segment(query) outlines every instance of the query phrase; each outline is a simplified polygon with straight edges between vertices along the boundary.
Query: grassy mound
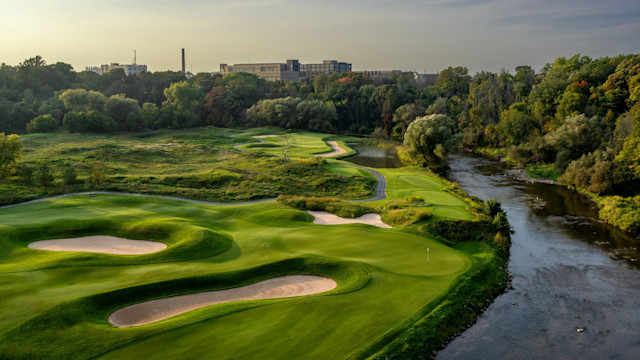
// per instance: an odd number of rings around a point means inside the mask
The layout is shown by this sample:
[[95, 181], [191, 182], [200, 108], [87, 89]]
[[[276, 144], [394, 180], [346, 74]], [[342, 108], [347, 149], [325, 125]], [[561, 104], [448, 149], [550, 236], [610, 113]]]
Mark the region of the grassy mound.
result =
[[[28, 271], [72, 265], [79, 266], [142, 264], [165, 262], [177, 259], [190, 260], [213, 256], [223, 253], [231, 248], [233, 241], [231, 237], [220, 232], [184, 223], [178, 219], [164, 218], [144, 221], [125, 222], [103, 219], [79, 220], [64, 220], [28, 226], [0, 226], [0, 243], [3, 250], [0, 254], [0, 271]], [[161, 242], [167, 244], [167, 249], [157, 253], [143, 255], [127, 256], [77, 252], [59, 252], [55, 253], [27, 248], [28, 243], [40, 240], [87, 236], [90, 235], [108, 235], [135, 240], [147, 240]]]
[[[0, 337], [0, 354], [12, 359], [54, 359], [67, 358], [71, 353], [77, 358], [92, 358], [132, 342], [179, 328], [184, 325], [272, 303], [290, 300], [286, 299], [246, 301], [240, 303], [224, 304], [194, 311], [153, 324], [135, 328], [115, 329], [106, 321], [110, 313], [125, 306], [154, 299], [205, 291], [219, 290], [246, 285], [283, 275], [302, 274], [318, 275], [332, 278], [339, 283], [339, 287], [321, 296], [347, 293], [365, 287], [370, 279], [370, 273], [362, 266], [356, 263], [340, 262], [315, 258], [295, 258], [235, 272], [209, 274], [131, 287], [109, 292], [85, 297], [63, 303], [44, 312], [6, 333]], [[52, 339], [57, 337], [65, 339], [66, 346], [62, 347]], [[22, 337], [24, 333], [33, 334], [27, 338]]]

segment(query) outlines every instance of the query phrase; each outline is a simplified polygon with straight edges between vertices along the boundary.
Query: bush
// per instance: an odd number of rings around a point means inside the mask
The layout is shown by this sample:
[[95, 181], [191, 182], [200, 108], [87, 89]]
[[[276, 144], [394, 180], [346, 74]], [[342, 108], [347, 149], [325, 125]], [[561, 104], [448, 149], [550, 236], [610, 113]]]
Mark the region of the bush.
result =
[[624, 230], [636, 233], [640, 233], [640, 196], [625, 198], [618, 196], [603, 198], [599, 215], [603, 219], [611, 224]]
[[33, 182], [33, 168], [30, 167], [26, 165], [22, 165], [18, 167], [17, 172], [18, 176], [21, 178], [23, 183], [27, 185], [31, 185]]
[[52, 173], [47, 164], [42, 164], [39, 169], [37, 176], [38, 181], [42, 187], [48, 187], [53, 182], [54, 178], [54, 177]]
[[67, 185], [72, 185], [77, 183], [77, 171], [76, 171], [74, 166], [68, 164], [63, 168], [62, 173], [62, 179], [64, 184]]
[[[450, 245], [454, 245], [461, 242], [472, 241], [491, 243], [498, 241], [497, 245], [504, 249], [510, 245], [510, 234], [511, 228], [504, 213], [500, 212], [493, 221], [483, 220], [455, 220], [441, 219], [422, 227], [421, 230], [442, 237], [444, 242]], [[496, 234], [500, 234], [499, 238]]]
[[495, 199], [487, 199], [485, 203], [485, 213], [491, 217], [492, 218], [494, 218], [498, 213], [503, 212], [504, 212], [501, 207], [501, 204]]
[[31, 120], [27, 125], [27, 133], [45, 133], [52, 132], [58, 129], [59, 125], [58, 120], [52, 117], [50, 114], [38, 116]]
[[276, 199], [280, 203], [300, 210], [325, 211], [344, 218], [355, 218], [363, 215], [367, 213], [378, 213], [379, 209], [375, 207], [358, 203], [346, 202], [337, 198], [329, 197], [312, 197], [285, 195], [281, 195]]
[[417, 208], [406, 208], [402, 209], [395, 209], [383, 212], [382, 218], [384, 222], [394, 227], [399, 226], [406, 226], [422, 221], [427, 220], [432, 217], [432, 213], [429, 209]]

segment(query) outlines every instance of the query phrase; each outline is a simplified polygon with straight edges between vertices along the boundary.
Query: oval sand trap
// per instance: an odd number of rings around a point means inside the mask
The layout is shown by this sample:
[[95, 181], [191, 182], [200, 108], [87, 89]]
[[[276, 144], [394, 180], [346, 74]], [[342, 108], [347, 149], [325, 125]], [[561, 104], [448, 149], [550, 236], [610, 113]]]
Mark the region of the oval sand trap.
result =
[[113, 312], [108, 319], [110, 323], [120, 328], [143, 325], [159, 321], [190, 311], [211, 305], [240, 301], [253, 300], [286, 298], [316, 294], [332, 290], [338, 285], [333, 279], [320, 276], [310, 275], [290, 275], [270, 279], [246, 286], [222, 290], [183, 295], [149, 301], [128, 306]]
[[346, 218], [342, 218], [330, 213], [323, 211], [308, 211], [315, 219], [313, 223], [316, 224], [334, 225], [359, 223], [371, 225], [383, 228], [393, 228], [386, 224], [381, 220], [381, 216], [375, 213], [371, 213], [365, 214], [357, 218], [350, 219]]
[[340, 147], [336, 141], [327, 141], [327, 143], [335, 150], [332, 152], [320, 154], [315, 155], [315, 156], [322, 157], [329, 157], [334, 156], [341, 155], [347, 152], [348, 151]]
[[165, 249], [167, 245], [160, 242], [140, 240], [132, 240], [103, 235], [97, 235], [74, 238], [35, 241], [29, 244], [29, 248], [40, 250], [55, 251], [102, 253], [120, 255], [138, 255], [154, 253]]

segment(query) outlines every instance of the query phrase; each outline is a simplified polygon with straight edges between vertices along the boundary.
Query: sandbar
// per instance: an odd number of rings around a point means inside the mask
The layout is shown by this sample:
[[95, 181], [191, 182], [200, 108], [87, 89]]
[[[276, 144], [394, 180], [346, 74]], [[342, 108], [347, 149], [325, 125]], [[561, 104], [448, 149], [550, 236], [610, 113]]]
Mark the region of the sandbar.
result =
[[323, 211], [308, 211], [308, 213], [315, 217], [313, 224], [337, 225], [342, 224], [348, 224], [359, 223], [371, 225], [383, 228], [393, 228], [390, 226], [383, 222], [380, 215], [375, 213], [369, 213], [353, 219], [339, 217], [333, 214]]
[[183, 295], [153, 300], [128, 306], [115, 311], [109, 316], [108, 321], [115, 326], [121, 328], [148, 324], [156, 322], [190, 311], [211, 305], [240, 301], [253, 300], [286, 298], [316, 294], [332, 290], [338, 285], [333, 279], [320, 276], [310, 275], [288, 275], [270, 279], [253, 284], [236, 288]]
[[27, 245], [32, 249], [52, 251], [81, 252], [101, 253], [119, 255], [138, 255], [154, 253], [165, 249], [167, 245], [160, 242], [141, 240], [132, 240], [104, 235], [96, 235], [81, 237], [35, 241]]

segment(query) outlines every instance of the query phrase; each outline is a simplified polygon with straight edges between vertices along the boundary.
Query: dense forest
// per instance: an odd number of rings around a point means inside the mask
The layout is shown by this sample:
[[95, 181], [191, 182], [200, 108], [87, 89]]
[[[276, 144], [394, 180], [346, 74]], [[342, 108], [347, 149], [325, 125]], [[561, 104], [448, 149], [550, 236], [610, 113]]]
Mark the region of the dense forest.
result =
[[[40, 56], [28, 59], [16, 66], [0, 65], [0, 133], [48, 132], [63, 129], [73, 132], [115, 132], [211, 125], [222, 127], [271, 125], [289, 129], [306, 129], [316, 131], [372, 135], [402, 142], [409, 126], [416, 118], [431, 114], [445, 115], [449, 119], [437, 118], [452, 126], [451, 134], [463, 148], [500, 155], [529, 169], [532, 173], [555, 179], [569, 186], [587, 191], [601, 203], [601, 215], [607, 220], [627, 230], [640, 231], [640, 62], [640, 55], [624, 55], [597, 59], [576, 55], [570, 58], [558, 58], [537, 72], [529, 66], [516, 66], [515, 74], [482, 72], [470, 75], [465, 67], [450, 67], [441, 71], [435, 86], [418, 87], [410, 76], [398, 75], [380, 83], [359, 73], [321, 75], [310, 81], [290, 82], [283, 81], [269, 82], [249, 74], [235, 73], [226, 75], [201, 73], [187, 79], [179, 72], [159, 72], [128, 76], [120, 69], [101, 75], [90, 72], [75, 72], [68, 63], [47, 64]], [[597, 195], [615, 195], [600, 199]]]

